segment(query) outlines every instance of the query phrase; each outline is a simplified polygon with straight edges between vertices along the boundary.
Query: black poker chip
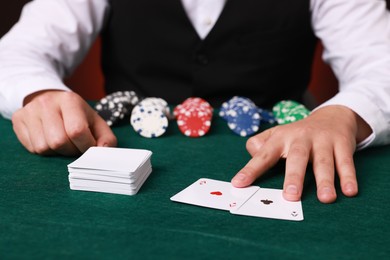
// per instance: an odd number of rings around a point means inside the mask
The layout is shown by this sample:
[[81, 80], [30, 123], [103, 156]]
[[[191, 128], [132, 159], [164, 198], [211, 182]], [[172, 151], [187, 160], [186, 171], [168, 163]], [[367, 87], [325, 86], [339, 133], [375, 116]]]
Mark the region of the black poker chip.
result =
[[138, 95], [133, 91], [118, 91], [108, 95], [104, 97], [96, 103], [95, 108], [97, 112], [106, 122], [110, 126], [114, 125], [126, 117], [129, 116], [134, 106], [138, 103], [140, 99]]

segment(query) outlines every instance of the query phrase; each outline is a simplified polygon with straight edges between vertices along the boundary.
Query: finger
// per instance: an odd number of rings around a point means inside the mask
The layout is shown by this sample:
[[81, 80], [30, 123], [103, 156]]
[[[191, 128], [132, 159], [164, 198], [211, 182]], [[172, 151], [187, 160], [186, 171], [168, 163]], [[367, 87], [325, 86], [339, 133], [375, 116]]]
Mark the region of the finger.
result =
[[273, 130], [273, 128], [269, 129], [268, 129], [248, 139], [248, 140], [246, 143], [246, 148], [249, 153], [252, 157], [259, 151], [260, 151], [262, 146], [264, 145], [271, 135]]
[[31, 139], [30, 138], [33, 147], [34, 153], [41, 155], [52, 155], [56, 153], [52, 150], [51, 150], [47, 142], [45, 137], [43, 128], [42, 123], [38, 118], [37, 120], [31, 121], [27, 123], [29, 127], [28, 128]]
[[85, 152], [88, 148], [92, 146], [96, 146], [96, 141], [91, 133], [87, 122], [85, 117], [81, 116], [82, 117], [73, 118], [65, 117], [64, 121], [65, 125], [64, 124], [67, 135], [71, 141], [77, 148], [81, 153]]
[[358, 184], [356, 176], [356, 172], [353, 160], [353, 152], [355, 148], [349, 144], [343, 145], [339, 144], [335, 148], [334, 154], [335, 152], [336, 169], [338, 173], [340, 180], [340, 184], [343, 194], [349, 197], [357, 196], [358, 191]]
[[65, 130], [64, 124], [63, 120], [61, 116], [61, 110], [52, 108], [54, 109], [48, 109], [47, 113], [42, 113], [41, 117], [45, 139], [50, 149], [56, 153], [67, 156], [71, 156], [80, 153], [78, 149], [72, 142], [69, 138]]
[[67, 135], [71, 141], [77, 148], [81, 153], [85, 152], [88, 148], [92, 146], [96, 146], [96, 141], [93, 135], [90, 130], [89, 121], [86, 109], [88, 109], [87, 104], [84, 105], [79, 99], [75, 100], [74, 101], [74, 97], [69, 97], [69, 102], [65, 102], [61, 108], [65, 131]]
[[283, 195], [286, 200], [292, 201], [296, 201], [300, 200], [302, 194], [303, 186], [304, 179], [308, 162], [309, 161], [311, 145], [307, 143], [293, 143], [290, 147], [287, 155], [285, 177], [283, 191]]
[[32, 145], [27, 127], [23, 121], [22, 121], [20, 113], [22, 112], [20, 111], [18, 111], [13, 114], [12, 119], [13, 129], [18, 139], [21, 143], [30, 153], [34, 153], [34, 150]]
[[245, 187], [251, 184], [267, 170], [276, 164], [280, 158], [280, 152], [271, 145], [264, 145], [262, 150], [255, 154], [251, 160], [233, 177], [232, 182], [233, 186], [238, 187]]
[[93, 112], [92, 113], [91, 117], [92, 119], [91, 126], [91, 130], [96, 140], [96, 145], [98, 146], [111, 147], [115, 147], [117, 144], [117, 140], [111, 129], [107, 124], [97, 113]]
[[27, 106], [21, 110], [21, 120], [22, 120], [26, 130], [28, 133], [29, 140], [32, 148], [30, 152], [41, 155], [51, 155], [56, 154], [50, 148], [46, 141], [43, 128], [41, 119], [37, 115], [43, 114], [38, 111], [33, 111], [37, 108], [33, 106]]
[[[335, 201], [337, 197], [334, 185], [334, 163], [333, 150], [329, 142], [327, 143], [323, 142], [314, 145], [312, 150], [313, 162], [313, 168], [317, 186], [317, 196], [320, 201], [324, 203], [331, 203]], [[323, 138], [322, 140], [327, 140]]]

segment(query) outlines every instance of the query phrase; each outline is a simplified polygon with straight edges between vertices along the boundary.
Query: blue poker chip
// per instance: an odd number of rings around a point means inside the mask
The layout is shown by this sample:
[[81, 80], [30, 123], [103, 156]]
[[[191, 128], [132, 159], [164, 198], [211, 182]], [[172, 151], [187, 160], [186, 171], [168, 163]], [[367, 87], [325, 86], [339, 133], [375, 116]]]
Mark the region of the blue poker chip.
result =
[[228, 127], [235, 133], [241, 136], [249, 136], [257, 132], [259, 129], [261, 121], [261, 116], [259, 112], [257, 107], [253, 101], [248, 98], [240, 96], [235, 96], [227, 101], [223, 103], [220, 109], [219, 116], [228, 122]]
[[225, 120], [227, 120], [227, 112], [229, 108], [229, 104], [228, 102], [224, 102], [221, 106], [219, 110], [219, 116]]
[[242, 107], [251, 107], [255, 108], [256, 107], [255, 103], [248, 98], [240, 96], [234, 96], [234, 97], [227, 101], [222, 104], [220, 108], [219, 115], [221, 117], [227, 121], [229, 120], [229, 119], [236, 109], [240, 109]]
[[235, 133], [239, 135], [244, 137], [252, 135], [258, 131], [260, 126], [260, 115], [255, 107], [245, 106], [240, 106], [233, 110], [230, 110], [227, 121], [228, 121], [228, 127]]
[[260, 115], [261, 122], [272, 124], [276, 123], [277, 121], [275, 117], [274, 116], [273, 112], [265, 109], [259, 108], [258, 107], [258, 112]]

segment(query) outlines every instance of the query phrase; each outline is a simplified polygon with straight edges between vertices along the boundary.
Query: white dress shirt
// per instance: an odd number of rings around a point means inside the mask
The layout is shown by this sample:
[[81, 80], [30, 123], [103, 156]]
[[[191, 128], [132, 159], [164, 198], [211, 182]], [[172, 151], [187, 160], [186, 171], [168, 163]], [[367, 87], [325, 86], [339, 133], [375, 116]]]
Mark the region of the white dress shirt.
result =
[[[34, 0], [24, 7], [19, 22], [0, 41], [0, 113], [8, 119], [17, 109], [21, 108], [25, 97], [34, 92], [46, 89], [70, 90], [62, 82], [63, 77], [70, 74], [82, 60], [104, 25], [110, 8], [108, 0]], [[349, 107], [364, 119], [373, 128], [373, 134], [359, 145], [360, 147], [390, 143], [390, 19], [384, 0], [311, 0], [312, 26], [317, 37], [321, 39], [325, 48], [323, 59], [330, 64], [339, 81], [339, 93], [321, 106], [336, 104]], [[227, 0], [182, 0], [184, 8], [195, 29], [201, 38], [205, 38], [216, 22]]]

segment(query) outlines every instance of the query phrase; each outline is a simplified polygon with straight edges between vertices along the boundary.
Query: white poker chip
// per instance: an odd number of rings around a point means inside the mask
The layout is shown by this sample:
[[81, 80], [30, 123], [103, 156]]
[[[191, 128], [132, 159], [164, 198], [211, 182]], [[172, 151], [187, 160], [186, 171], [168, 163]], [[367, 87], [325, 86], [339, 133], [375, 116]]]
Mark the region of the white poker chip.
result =
[[168, 103], [164, 99], [155, 97], [149, 97], [144, 99], [139, 103], [144, 107], [156, 107], [160, 109], [167, 117], [170, 117], [170, 109]]
[[130, 122], [135, 131], [139, 134], [144, 137], [151, 138], [159, 137], [165, 133], [168, 127], [168, 120], [166, 116], [163, 111], [156, 107], [150, 106], [145, 107], [139, 104], [133, 110], [130, 118]]

